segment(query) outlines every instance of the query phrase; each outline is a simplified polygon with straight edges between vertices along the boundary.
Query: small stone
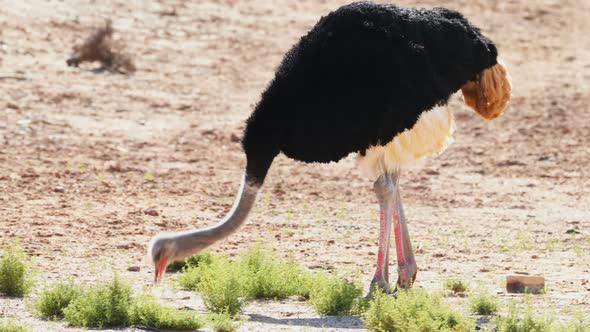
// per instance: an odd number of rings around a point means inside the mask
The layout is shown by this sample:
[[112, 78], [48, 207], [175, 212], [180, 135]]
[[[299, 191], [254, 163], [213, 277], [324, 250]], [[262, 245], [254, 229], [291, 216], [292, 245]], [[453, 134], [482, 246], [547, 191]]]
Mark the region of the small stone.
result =
[[57, 193], [64, 193], [65, 191], [65, 189], [61, 186], [58, 186], [54, 187], [53, 191]]
[[241, 140], [239, 136], [237, 134], [233, 133], [232, 133], [230, 137], [230, 141], [233, 142], [240, 142]]
[[28, 119], [22, 119], [17, 121], [17, 124], [23, 126], [29, 126], [27, 125], [31, 124], [32, 120]]
[[151, 216], [159, 216], [159, 214], [157, 210], [153, 209], [147, 209], [149, 210], [145, 210], [144, 213]]
[[133, 272], [138, 272], [140, 271], [140, 267], [138, 266], [132, 266], [130, 267], [126, 270]]

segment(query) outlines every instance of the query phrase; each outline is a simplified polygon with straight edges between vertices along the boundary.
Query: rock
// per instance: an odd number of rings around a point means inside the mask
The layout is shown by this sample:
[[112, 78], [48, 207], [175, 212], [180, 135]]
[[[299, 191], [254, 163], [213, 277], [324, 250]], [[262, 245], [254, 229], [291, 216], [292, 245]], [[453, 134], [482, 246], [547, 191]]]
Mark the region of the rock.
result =
[[53, 191], [57, 193], [64, 193], [65, 191], [65, 189], [61, 186], [58, 186], [54, 187]]
[[140, 271], [140, 267], [138, 266], [132, 266], [130, 267], [126, 270], [133, 272], [138, 272]]
[[10, 109], [18, 110], [21, 108], [18, 105], [10, 102], [9, 101], [6, 105], [6, 107]]
[[233, 133], [232, 133], [230, 137], [230, 141], [233, 142], [240, 142], [241, 140], [241, 139], [237, 134]]
[[25, 127], [29, 125], [30, 123], [31, 125], [32, 120], [28, 119], [20, 119], [22, 120], [18, 120], [17, 123], [18, 125], [25, 126]]
[[147, 209], [149, 210], [145, 210], [144, 213], [151, 216], [159, 216], [159, 214], [157, 210], [153, 209]]
[[540, 276], [522, 275], [511, 275], [506, 277], [506, 288], [508, 293], [528, 293], [537, 294], [544, 289], [545, 283], [544, 277]]

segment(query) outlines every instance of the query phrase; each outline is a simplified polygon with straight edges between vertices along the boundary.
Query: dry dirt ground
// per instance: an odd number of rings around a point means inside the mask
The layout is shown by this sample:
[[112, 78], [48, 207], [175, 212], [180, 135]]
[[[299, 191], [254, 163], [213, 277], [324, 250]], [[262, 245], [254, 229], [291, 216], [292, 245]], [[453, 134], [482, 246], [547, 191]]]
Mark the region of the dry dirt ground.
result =
[[[207, 226], [222, 217], [232, 204], [245, 161], [238, 142], [245, 121], [286, 50], [322, 16], [346, 1], [121, 1], [16, 1], [0, 0], [0, 241], [19, 239], [38, 266], [41, 284], [70, 276], [90, 282], [108, 277], [116, 270], [139, 288], [150, 286], [153, 269], [145, 259], [146, 242], [157, 232]], [[401, 181], [419, 268], [417, 287], [439, 288], [443, 279], [456, 276], [494, 290], [503, 301], [520, 297], [504, 293], [501, 282], [507, 273], [524, 272], [546, 276], [547, 293], [532, 297], [538, 311], [566, 318], [574, 309], [590, 312], [590, 86], [590, 2], [585, 0], [491, 1], [483, 0], [403, 1], [401, 5], [444, 6], [462, 11], [497, 43], [514, 81], [514, 97], [504, 116], [489, 123], [467, 109], [458, 94], [450, 101], [457, 120], [456, 142], [442, 155], [406, 172]], [[305, 267], [337, 269], [344, 273], [361, 273], [366, 285], [372, 276], [377, 248], [377, 203], [371, 190], [372, 180], [359, 173], [353, 155], [335, 165], [304, 164], [281, 157], [274, 163], [256, 208], [243, 230], [212, 247], [215, 252], [235, 254], [258, 240], [271, 244], [282, 255], [292, 252]], [[111, 17], [119, 39], [124, 40], [139, 69], [133, 76], [94, 72], [92, 65], [69, 69], [65, 63], [72, 45], [87, 36], [88, 28], [101, 23]], [[255, 302], [247, 308], [241, 330], [363, 330], [358, 317], [321, 318], [301, 302]], [[58, 323], [48, 323], [30, 316], [22, 299], [0, 298], [0, 315], [27, 322], [38, 331], [78, 331]], [[176, 291], [168, 280], [157, 292], [164, 301], [205, 311], [196, 294]], [[466, 300], [455, 300], [457, 307], [465, 309]], [[140, 266], [140, 272], [127, 272], [129, 266]]]

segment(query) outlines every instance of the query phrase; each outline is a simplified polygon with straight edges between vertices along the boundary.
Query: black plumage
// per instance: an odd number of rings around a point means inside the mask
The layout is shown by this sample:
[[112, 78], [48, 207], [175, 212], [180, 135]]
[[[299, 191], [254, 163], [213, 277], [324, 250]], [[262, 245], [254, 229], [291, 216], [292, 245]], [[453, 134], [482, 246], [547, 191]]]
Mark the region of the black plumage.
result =
[[286, 54], [273, 79], [247, 122], [242, 142], [247, 158], [247, 174], [252, 181], [262, 183], [273, 158], [280, 152], [291, 158], [306, 162], [326, 162], [337, 161], [353, 152], [363, 153], [370, 146], [388, 143], [399, 133], [413, 126], [422, 112], [447, 103], [449, 97], [469, 80], [474, 80], [479, 73], [497, 64], [497, 51], [493, 42], [484, 36], [458, 12], [442, 8], [422, 9], [363, 2], [357, 2], [342, 7], [324, 17]]

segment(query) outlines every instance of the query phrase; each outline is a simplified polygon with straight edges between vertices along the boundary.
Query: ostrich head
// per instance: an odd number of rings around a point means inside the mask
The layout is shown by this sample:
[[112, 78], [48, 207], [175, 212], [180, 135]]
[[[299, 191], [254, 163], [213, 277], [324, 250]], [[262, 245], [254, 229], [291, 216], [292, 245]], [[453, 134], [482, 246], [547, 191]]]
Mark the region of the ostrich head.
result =
[[211, 241], [207, 239], [209, 235], [205, 232], [181, 232], [179, 233], [161, 233], [154, 237], [150, 242], [148, 248], [148, 258], [151, 259], [155, 267], [155, 271], [154, 284], [157, 284], [162, 278], [168, 265], [172, 262], [176, 261], [180, 261], [193, 254], [200, 251], [209, 245]]
[[504, 65], [500, 61], [498, 63], [478, 74], [474, 81], [469, 81], [461, 87], [464, 97], [465, 103], [486, 119], [493, 119], [501, 115], [507, 105], [511, 95], [511, 89], [512, 87], [510, 77]]

